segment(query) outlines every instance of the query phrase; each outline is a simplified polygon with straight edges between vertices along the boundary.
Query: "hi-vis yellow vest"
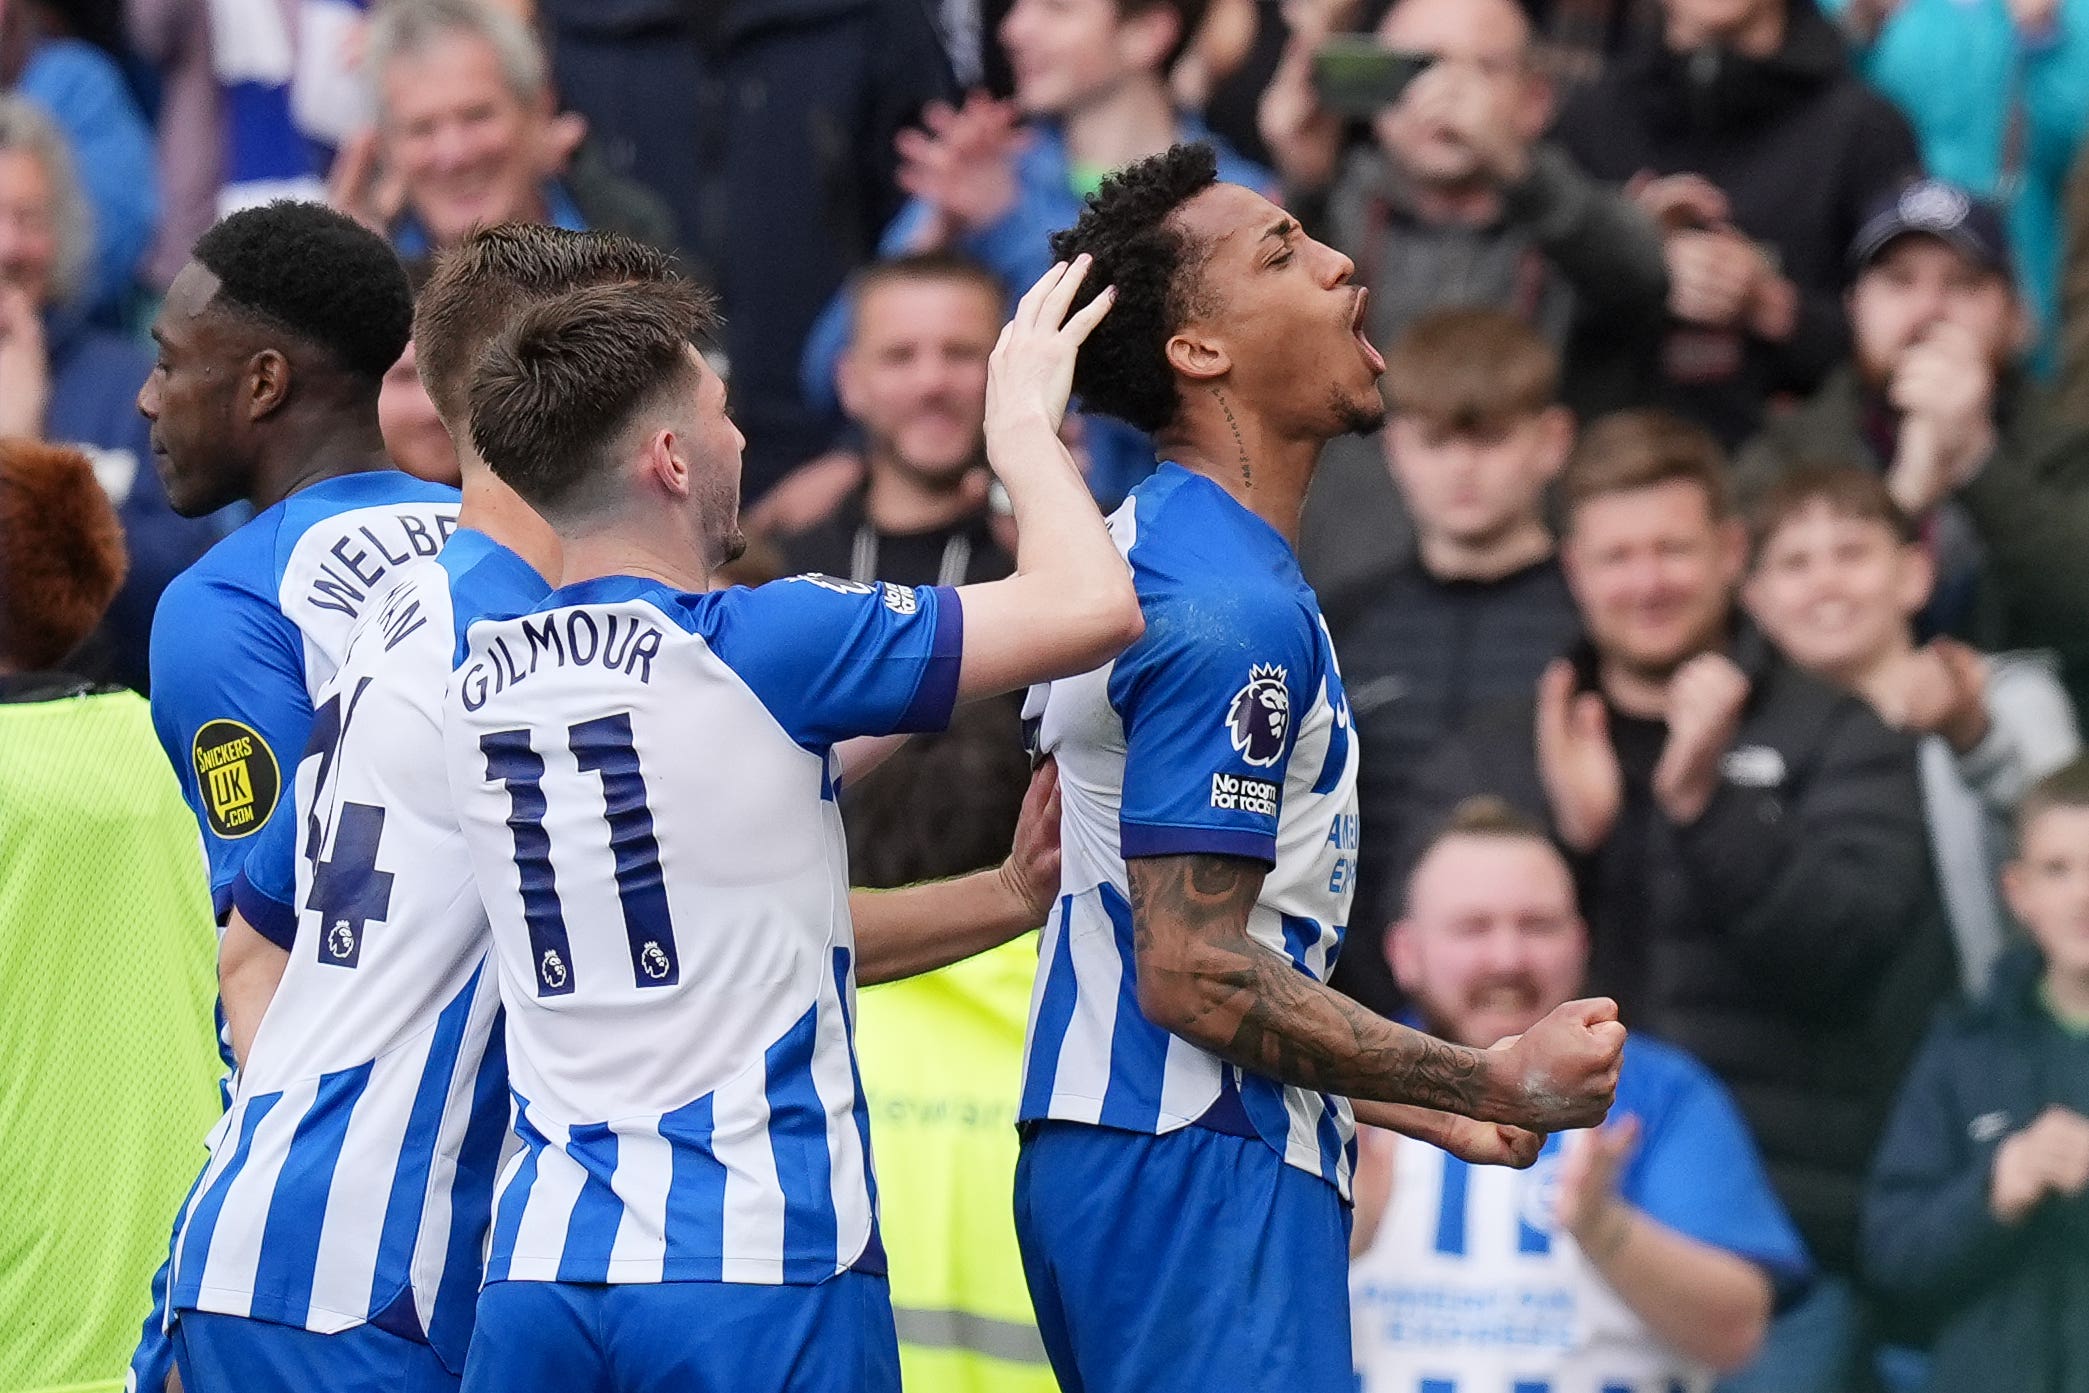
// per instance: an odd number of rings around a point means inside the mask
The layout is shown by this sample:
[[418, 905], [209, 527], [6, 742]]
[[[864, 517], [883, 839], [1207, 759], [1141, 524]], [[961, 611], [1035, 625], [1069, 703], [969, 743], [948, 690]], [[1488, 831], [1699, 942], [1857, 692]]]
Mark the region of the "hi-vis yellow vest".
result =
[[120, 1389], [148, 1307], [152, 1274], [167, 1255], [169, 1226], [185, 1190], [208, 1157], [203, 1140], [221, 1113], [213, 1013], [217, 944], [199, 831], [151, 728], [148, 704], [133, 692], [115, 692], [0, 705], [0, 1119], [0, 1393], [111, 1393]]
[[1037, 935], [1030, 934], [988, 953], [924, 977], [864, 989], [859, 996], [858, 1051], [871, 1117], [882, 1235], [888, 1255], [904, 1382], [910, 1393], [1054, 1393], [1057, 1388], [1038, 1335], [1017, 1248], [1012, 1215], [1012, 1189], [1018, 1142], [1014, 1124], [1031, 987], [1037, 963]]

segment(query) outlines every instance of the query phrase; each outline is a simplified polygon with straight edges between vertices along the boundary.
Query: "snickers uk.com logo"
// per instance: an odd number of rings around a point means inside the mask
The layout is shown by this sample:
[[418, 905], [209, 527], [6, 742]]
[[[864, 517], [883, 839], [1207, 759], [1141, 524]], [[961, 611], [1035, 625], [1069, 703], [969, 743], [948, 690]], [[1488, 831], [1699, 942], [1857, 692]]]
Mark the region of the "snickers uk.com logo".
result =
[[192, 744], [192, 759], [202, 806], [210, 828], [220, 838], [239, 839], [257, 832], [274, 810], [280, 789], [280, 771], [275, 756], [264, 739], [250, 727], [233, 719], [207, 721], [198, 731]]
[[1250, 766], [1265, 767], [1275, 764], [1282, 754], [1288, 732], [1290, 713], [1285, 669], [1281, 666], [1258, 664], [1251, 667], [1249, 682], [1232, 696], [1226, 717], [1231, 745]]

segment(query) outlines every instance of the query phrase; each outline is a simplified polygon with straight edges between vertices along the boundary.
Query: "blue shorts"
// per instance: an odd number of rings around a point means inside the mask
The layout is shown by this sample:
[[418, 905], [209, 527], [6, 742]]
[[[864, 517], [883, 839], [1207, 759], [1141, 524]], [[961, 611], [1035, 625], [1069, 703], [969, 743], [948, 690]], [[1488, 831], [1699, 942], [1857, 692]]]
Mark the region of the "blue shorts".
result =
[[430, 1346], [368, 1324], [330, 1335], [277, 1323], [209, 1312], [183, 1311], [173, 1330], [173, 1348], [185, 1393], [421, 1393], [457, 1393], [459, 1378], [444, 1367]]
[[481, 1293], [463, 1388], [481, 1393], [847, 1393], [900, 1393], [900, 1366], [888, 1284], [881, 1275], [850, 1271], [814, 1286], [775, 1286], [693, 1281], [614, 1285], [517, 1281], [491, 1283]]
[[1044, 1122], [1027, 1128], [1015, 1174], [1015, 1224], [1040, 1331], [1064, 1393], [1210, 1393], [1223, 1389], [1280, 1389], [1287, 1393], [1354, 1393], [1348, 1299], [1349, 1210], [1327, 1181], [1286, 1164], [1263, 1142], [1192, 1126], [1158, 1136], [1074, 1123]]

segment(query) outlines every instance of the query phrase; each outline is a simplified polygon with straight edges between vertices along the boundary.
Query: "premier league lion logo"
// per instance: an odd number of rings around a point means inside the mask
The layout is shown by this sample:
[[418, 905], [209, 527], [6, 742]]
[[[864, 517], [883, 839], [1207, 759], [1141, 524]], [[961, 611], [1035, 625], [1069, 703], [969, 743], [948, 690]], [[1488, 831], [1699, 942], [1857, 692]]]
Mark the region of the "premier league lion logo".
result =
[[328, 951], [335, 959], [344, 960], [354, 955], [356, 946], [354, 932], [347, 920], [336, 920], [329, 932], [327, 940]]
[[1248, 684], [1235, 694], [1228, 709], [1227, 720], [1232, 748], [1241, 754], [1248, 766], [1265, 767], [1275, 764], [1282, 754], [1289, 727], [1289, 696], [1285, 684], [1286, 672], [1281, 666], [1259, 664], [1252, 667]]
[[641, 961], [643, 969], [647, 976], [655, 980], [664, 979], [671, 969], [671, 962], [657, 941], [650, 940], [645, 943], [641, 953]]

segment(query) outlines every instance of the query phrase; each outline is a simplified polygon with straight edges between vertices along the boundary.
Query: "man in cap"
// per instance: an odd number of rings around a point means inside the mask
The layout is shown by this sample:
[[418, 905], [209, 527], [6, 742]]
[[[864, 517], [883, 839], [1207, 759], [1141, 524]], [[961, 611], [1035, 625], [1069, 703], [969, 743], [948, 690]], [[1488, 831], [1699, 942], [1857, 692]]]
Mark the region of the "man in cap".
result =
[[1917, 622], [1922, 638], [1945, 632], [1986, 648], [2053, 648], [2061, 655], [2064, 676], [2078, 710], [2089, 704], [2089, 618], [2078, 601], [2089, 589], [2089, 433], [2065, 420], [2022, 368], [2022, 356], [2035, 334], [2031, 314], [2017, 290], [2000, 208], [1941, 181], [1923, 179], [1880, 202], [1862, 224], [1851, 248], [1854, 281], [1848, 295], [1854, 353], [1801, 408], [1772, 423], [1741, 455], [1743, 495], [1755, 495], [1802, 460], [1848, 459], [1879, 469], [1900, 508], [1918, 522], [1940, 576], [1936, 594]]

